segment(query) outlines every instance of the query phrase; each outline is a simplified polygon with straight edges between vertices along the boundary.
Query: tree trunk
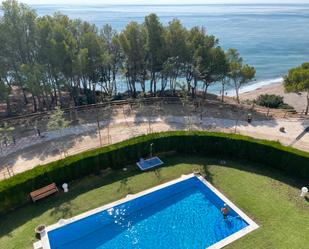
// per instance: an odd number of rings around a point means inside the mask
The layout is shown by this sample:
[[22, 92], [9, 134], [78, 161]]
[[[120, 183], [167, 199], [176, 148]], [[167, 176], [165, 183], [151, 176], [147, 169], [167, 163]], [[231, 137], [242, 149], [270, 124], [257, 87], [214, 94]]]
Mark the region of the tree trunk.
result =
[[222, 83], [222, 89], [221, 98], [221, 102], [224, 102], [224, 97], [225, 85], [226, 84]]
[[48, 104], [47, 106], [48, 99], [48, 95], [43, 93], [42, 96], [42, 102], [44, 110], [46, 107], [47, 109]]
[[190, 93], [191, 91], [191, 84], [189, 83], [187, 83], [187, 92]]
[[150, 93], [152, 93], [153, 89], [153, 77], [151, 77], [150, 84]]
[[54, 90], [54, 94], [53, 97], [54, 95], [53, 101], [57, 107], [58, 103], [58, 97], [55, 85], [53, 89]]
[[239, 94], [239, 90], [240, 89], [236, 88], [236, 93], [237, 103], [240, 104]]
[[63, 108], [63, 102], [61, 90], [61, 87], [58, 80], [56, 78], [56, 82], [58, 94], [60, 103], [60, 107]]
[[43, 107], [42, 100], [39, 94], [37, 94], [38, 106], [38, 110], [41, 111], [43, 110]]
[[136, 89], [135, 82], [132, 83], [133, 92], [133, 96], [135, 99], [137, 95], [136, 94]]
[[189, 94], [191, 92], [193, 87], [191, 87], [191, 83], [192, 79], [191, 73], [189, 76], [188, 74], [188, 72], [186, 78], [187, 86], [187, 90]]
[[205, 100], [207, 96], [207, 92], [208, 90], [209, 84], [205, 84], [204, 96], [203, 96]]
[[25, 91], [25, 90], [22, 86], [22, 91], [24, 99], [25, 105], [29, 104], [28, 103], [27, 97]]
[[141, 82], [141, 84], [142, 92], [145, 93], [146, 92], [145, 85], [145, 81]]
[[11, 109], [9, 97], [8, 97], [6, 101], [7, 109], [7, 116], [10, 116], [11, 114]]
[[[76, 85], [72, 88], [74, 89], [73, 94], [74, 102], [75, 106], [78, 106], [79, 105], [78, 98], [79, 100], [80, 90], [80, 85], [78, 84], [74, 84]], [[80, 82], [80, 79], [78, 79], [78, 82]]]
[[239, 88], [236, 81], [234, 81], [235, 91], [236, 93], [237, 103], [240, 104], [239, 95]]
[[117, 83], [115, 79], [113, 79], [113, 83], [114, 87], [113, 86], [114, 91], [113, 89], [113, 94], [117, 94]]
[[33, 106], [34, 109], [32, 110], [35, 112], [37, 112], [37, 105], [36, 100], [34, 94], [32, 94]]
[[309, 89], [307, 92], [307, 104], [306, 108], [305, 115], [308, 115], [309, 107]]
[[156, 83], [156, 79], [154, 79], [154, 90], [155, 96], [157, 91]]
[[196, 97], [197, 85], [197, 79], [195, 76], [193, 80], [194, 80], [194, 87], [192, 89], [192, 97], [195, 98]]
[[161, 79], [161, 87], [160, 94], [162, 95], [164, 91], [166, 86], [167, 86], [167, 83], [168, 79], [166, 77], [162, 76]]
[[92, 96], [93, 100], [93, 102], [92, 100], [93, 104], [96, 104], [96, 87], [95, 86], [97, 85], [93, 84], [92, 83], [93, 87], [92, 92], [93, 98]]
[[21, 88], [23, 94], [25, 105], [29, 104], [28, 103], [27, 97], [25, 91], [22, 81], [21, 77], [20, 76], [17, 68], [14, 62], [14, 70], [18, 80], [20, 88]]
[[100, 95], [102, 104], [104, 101], [104, 91], [102, 83], [101, 85], [101, 94]]
[[53, 108], [55, 101], [55, 97], [52, 92], [50, 92], [50, 96], [51, 100], [48, 108], [49, 110], [53, 109]]

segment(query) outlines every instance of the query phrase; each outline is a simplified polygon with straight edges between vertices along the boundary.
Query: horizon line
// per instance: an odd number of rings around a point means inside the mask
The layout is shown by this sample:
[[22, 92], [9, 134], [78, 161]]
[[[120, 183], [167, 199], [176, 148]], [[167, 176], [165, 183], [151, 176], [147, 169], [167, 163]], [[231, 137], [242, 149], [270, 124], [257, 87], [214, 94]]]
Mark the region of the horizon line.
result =
[[26, 3], [22, 3], [31, 6], [40, 5], [61, 6], [115, 6], [119, 5], [124, 6], [196, 6], [217, 5], [245, 5], [243, 6], [250, 5], [309, 5], [309, 3], [295, 2], [297, 3], [277, 3], [273, 2], [275, 3], [184, 3], [180, 4], [172, 3], [151, 3], [153, 4], [145, 3], [146, 4], [140, 3], [111, 3], [113, 4], [107, 3], [32, 3], [34, 4]]

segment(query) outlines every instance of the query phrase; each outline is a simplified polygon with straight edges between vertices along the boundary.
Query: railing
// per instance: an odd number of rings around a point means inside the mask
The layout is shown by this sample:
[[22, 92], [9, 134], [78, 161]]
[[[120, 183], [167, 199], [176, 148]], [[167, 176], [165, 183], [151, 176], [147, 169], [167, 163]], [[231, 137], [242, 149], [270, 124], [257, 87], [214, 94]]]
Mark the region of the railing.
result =
[[[152, 103], [164, 101], [165, 103], [169, 102], [173, 102], [180, 101], [179, 97], [146, 97], [148, 98], [139, 99], [135, 99], [119, 100], [100, 103], [94, 104], [84, 105], [62, 109], [65, 113], [69, 113], [75, 111], [80, 111], [99, 108], [118, 106], [134, 104], [143, 103]], [[23, 115], [13, 116], [15, 117], [2, 118], [0, 121], [3, 122], [7, 122], [22, 119], [47, 116], [51, 114], [51, 111], [42, 111], [44, 112], [39, 112]]]
[[[129, 105], [133, 108], [136, 104], [152, 104], [160, 102], [166, 103], [174, 103], [182, 101], [180, 97], [148, 97], [144, 98], [130, 99], [122, 100], [118, 100], [100, 103], [73, 107], [68, 108], [64, 108], [63, 111], [67, 114], [74, 112], [83, 111], [101, 108], [108, 108], [120, 106]], [[193, 104], [196, 103], [200, 103], [203, 105], [208, 104], [212, 104], [224, 106], [235, 106], [235, 108], [244, 108], [249, 110], [256, 111], [267, 116], [277, 115], [281, 115], [283, 118], [287, 117], [292, 116], [296, 118], [309, 118], [309, 116], [306, 116], [304, 110], [301, 112], [296, 112], [295, 110], [279, 109], [273, 109], [261, 107], [255, 105], [241, 104], [222, 102], [219, 100], [204, 99], [202, 98], [195, 99], [189, 98], [188, 102]], [[30, 114], [22, 115], [11, 117], [1, 119], [0, 122], [10, 122], [17, 121], [30, 118], [42, 118], [50, 115], [52, 111], [44, 111]]]
[[14, 174], [13, 169], [8, 166], [5, 166], [5, 168], [4, 166], [0, 172], [0, 180], [2, 179], [6, 179], [11, 177], [15, 175]]

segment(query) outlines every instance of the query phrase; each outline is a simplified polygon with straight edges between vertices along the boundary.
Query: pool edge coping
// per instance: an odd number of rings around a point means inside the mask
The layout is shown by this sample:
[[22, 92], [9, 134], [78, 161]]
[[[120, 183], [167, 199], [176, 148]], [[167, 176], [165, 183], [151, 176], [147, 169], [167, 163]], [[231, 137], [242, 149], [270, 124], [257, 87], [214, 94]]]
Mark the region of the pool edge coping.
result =
[[220, 249], [237, 240], [251, 232], [259, 228], [259, 225], [255, 222], [246, 214], [231, 201], [225, 196], [217, 189], [203, 177], [204, 176], [193, 174], [202, 182], [212, 191], [223, 201], [231, 208], [243, 219], [248, 223], [248, 226], [247, 226], [233, 234], [225, 238], [206, 248], [207, 249]]
[[[225, 238], [204, 249], [218, 249], [222, 248], [238, 239], [259, 228], [259, 225], [256, 223], [240, 209], [217, 189], [210, 183], [199, 173], [192, 173], [187, 175], [181, 175], [181, 177], [175, 179], [162, 184], [158, 185], [135, 194], [129, 194], [125, 197], [113, 202], [109, 203], [97, 208], [87, 211], [68, 219], [61, 219], [56, 223], [52, 225], [46, 227], [45, 231], [41, 238], [42, 246], [43, 249], [51, 249], [48, 236], [48, 232], [82, 219], [103, 211], [107, 210], [111, 208], [140, 197], [151, 193], [185, 180], [195, 177], [197, 178], [204, 184], [213, 192], [224, 202], [230, 207], [243, 219], [248, 223], [248, 226]], [[62, 223], [58, 222], [62, 220]]]

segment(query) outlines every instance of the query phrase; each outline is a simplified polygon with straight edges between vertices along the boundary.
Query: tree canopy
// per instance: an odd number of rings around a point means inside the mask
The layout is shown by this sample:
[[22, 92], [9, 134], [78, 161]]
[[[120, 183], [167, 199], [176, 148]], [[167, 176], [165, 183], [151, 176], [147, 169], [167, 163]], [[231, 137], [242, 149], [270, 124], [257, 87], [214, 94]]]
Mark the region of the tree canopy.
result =
[[303, 63], [301, 66], [294, 68], [290, 69], [288, 73], [284, 78], [284, 87], [286, 92], [300, 92], [304, 91], [307, 92], [307, 106], [305, 112], [307, 116], [309, 109], [309, 62], [305, 62], [307, 63]]
[[54, 111], [52, 113], [50, 117], [47, 126], [49, 131], [50, 130], [60, 130], [64, 128], [68, 127], [69, 123], [70, 122], [66, 120], [64, 116], [64, 112], [58, 107], [56, 107]]
[[255, 77], [256, 72], [255, 68], [247, 64], [243, 64], [243, 58], [241, 57], [240, 56], [239, 52], [235, 49], [229, 49], [226, 54], [226, 58], [228, 62], [229, 67], [228, 70], [227, 77], [231, 80], [235, 90], [238, 103], [240, 102], [239, 97], [239, 91], [242, 86], [247, 83]]
[[34, 111], [51, 110], [57, 106], [66, 107], [95, 103], [112, 99], [115, 95], [121, 91], [135, 97], [141, 92], [157, 95], [169, 90], [175, 93], [180, 81], [186, 87], [186, 91], [194, 97], [199, 87], [206, 93], [210, 85], [228, 79], [232, 79], [238, 97], [239, 88], [253, 78], [255, 73], [254, 68], [243, 64], [237, 50], [233, 49], [226, 52], [219, 46], [218, 38], [208, 34], [203, 27], [185, 28], [178, 19], [173, 19], [166, 25], [162, 24], [156, 14], [147, 15], [142, 23], [131, 22], [120, 32], [116, 32], [109, 24], [99, 27], [79, 19], [72, 19], [58, 12], [51, 16], [38, 16], [34, 10], [24, 4], [20, 4], [15, 0], [7, 0], [2, 3], [3, 14], [0, 19], [0, 101], [7, 104], [7, 114], [11, 113], [10, 95], [17, 90], [22, 93], [22, 106], [26, 107], [30, 104]]

